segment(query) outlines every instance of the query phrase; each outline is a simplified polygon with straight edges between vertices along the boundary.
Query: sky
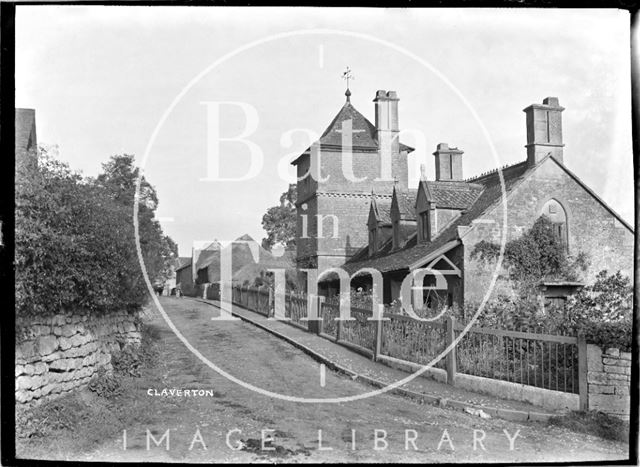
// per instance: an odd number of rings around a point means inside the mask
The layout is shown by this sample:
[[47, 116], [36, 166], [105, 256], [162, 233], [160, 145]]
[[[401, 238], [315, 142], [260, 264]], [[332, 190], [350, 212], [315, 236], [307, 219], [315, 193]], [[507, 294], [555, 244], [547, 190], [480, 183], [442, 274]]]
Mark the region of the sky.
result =
[[373, 123], [375, 90], [394, 90], [398, 93], [401, 140], [416, 149], [409, 159], [409, 185], [415, 187], [424, 163], [428, 180], [435, 178], [433, 151], [441, 141], [463, 150], [464, 178], [526, 159], [525, 107], [549, 96], [558, 97], [563, 108], [564, 163], [626, 220], [633, 224], [633, 160], [632, 156], [629, 17], [627, 11], [609, 10], [462, 9], [272, 8], [18, 5], [16, 16], [16, 107], [35, 108], [38, 143], [58, 146], [60, 158], [85, 175], [94, 177], [112, 154], [134, 154], [148, 181], [156, 188], [160, 202], [157, 213], [165, 232], [178, 243], [181, 256], [190, 256], [192, 245], [216, 239], [227, 242], [247, 233], [258, 241], [265, 236], [260, 223], [263, 214], [295, 180], [294, 168], [288, 164], [322, 133], [344, 104], [345, 81], [340, 78], [347, 65], [353, 72], [351, 103]]

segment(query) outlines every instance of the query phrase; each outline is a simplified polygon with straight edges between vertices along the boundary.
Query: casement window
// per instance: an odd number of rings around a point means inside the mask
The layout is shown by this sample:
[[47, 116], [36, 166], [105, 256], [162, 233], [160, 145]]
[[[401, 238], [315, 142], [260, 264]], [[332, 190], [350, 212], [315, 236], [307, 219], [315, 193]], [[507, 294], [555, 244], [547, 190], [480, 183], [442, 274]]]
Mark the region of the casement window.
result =
[[420, 227], [420, 239], [423, 243], [430, 240], [429, 225], [429, 211], [421, 212], [419, 216], [420, 222], [419, 229]]

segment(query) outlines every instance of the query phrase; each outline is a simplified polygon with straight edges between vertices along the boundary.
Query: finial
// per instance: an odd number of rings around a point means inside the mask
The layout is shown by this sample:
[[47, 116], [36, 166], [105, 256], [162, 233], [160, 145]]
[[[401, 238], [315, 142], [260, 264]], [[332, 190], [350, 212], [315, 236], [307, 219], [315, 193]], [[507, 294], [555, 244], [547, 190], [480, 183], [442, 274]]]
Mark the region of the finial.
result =
[[420, 164], [420, 171], [421, 173], [420, 178], [422, 181], [426, 181], [426, 168], [425, 164]]
[[344, 71], [342, 75], [342, 79], [345, 79], [347, 83], [347, 88], [345, 94], [347, 103], [348, 102], [350, 102], [351, 90], [350, 92], [349, 85], [349, 81], [355, 79], [350, 68], [347, 66], [345, 71]]

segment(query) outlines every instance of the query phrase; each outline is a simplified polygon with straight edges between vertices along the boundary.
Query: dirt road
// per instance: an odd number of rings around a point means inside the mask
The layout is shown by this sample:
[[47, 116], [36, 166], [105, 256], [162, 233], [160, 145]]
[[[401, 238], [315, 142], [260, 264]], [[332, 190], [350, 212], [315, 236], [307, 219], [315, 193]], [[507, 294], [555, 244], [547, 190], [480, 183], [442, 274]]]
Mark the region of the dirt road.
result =
[[[126, 428], [126, 435], [104, 440], [99, 447], [89, 452], [63, 455], [66, 459], [123, 461], [222, 462], [236, 461], [295, 462], [492, 462], [579, 461], [626, 458], [627, 446], [533, 422], [516, 423], [498, 419], [483, 419], [455, 410], [419, 404], [401, 397], [386, 394], [349, 402], [319, 404], [286, 401], [263, 395], [230, 381], [206, 366], [180, 342], [160, 316], [152, 324], [160, 329], [162, 356], [160, 365], [144, 374], [127, 393], [118, 399], [119, 404], [132, 407], [144, 414]], [[290, 396], [321, 398], [355, 395], [370, 391], [371, 387], [327, 370], [323, 373], [318, 363], [283, 341], [244, 322], [212, 322], [215, 308], [191, 299], [162, 298], [162, 303], [177, 327], [200, 353], [233, 376], [262, 389]]]

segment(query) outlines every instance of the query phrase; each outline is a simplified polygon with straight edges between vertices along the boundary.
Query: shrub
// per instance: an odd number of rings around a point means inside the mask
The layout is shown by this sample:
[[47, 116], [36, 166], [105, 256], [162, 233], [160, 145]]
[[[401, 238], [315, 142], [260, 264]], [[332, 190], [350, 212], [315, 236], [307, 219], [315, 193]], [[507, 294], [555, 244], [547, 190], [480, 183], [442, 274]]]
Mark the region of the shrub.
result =
[[97, 394], [98, 396], [108, 398], [113, 398], [123, 393], [124, 389], [123, 390], [122, 382], [119, 376], [112, 373], [107, 372], [104, 368], [100, 368], [97, 373], [88, 385], [88, 389]]
[[[96, 312], [137, 308], [147, 301], [147, 292], [138, 261], [135, 245], [132, 209], [137, 175], [132, 156], [114, 156], [97, 179], [83, 179], [81, 175], [43, 151], [40, 155], [37, 168], [33, 170], [21, 167], [17, 173], [15, 222], [16, 312], [19, 316], [58, 313], [64, 309], [81, 308]], [[171, 246], [154, 217], [157, 200], [153, 188], [142, 180], [139, 218], [140, 242], [148, 273], [152, 282], [162, 276], [165, 263], [172, 257]]]

